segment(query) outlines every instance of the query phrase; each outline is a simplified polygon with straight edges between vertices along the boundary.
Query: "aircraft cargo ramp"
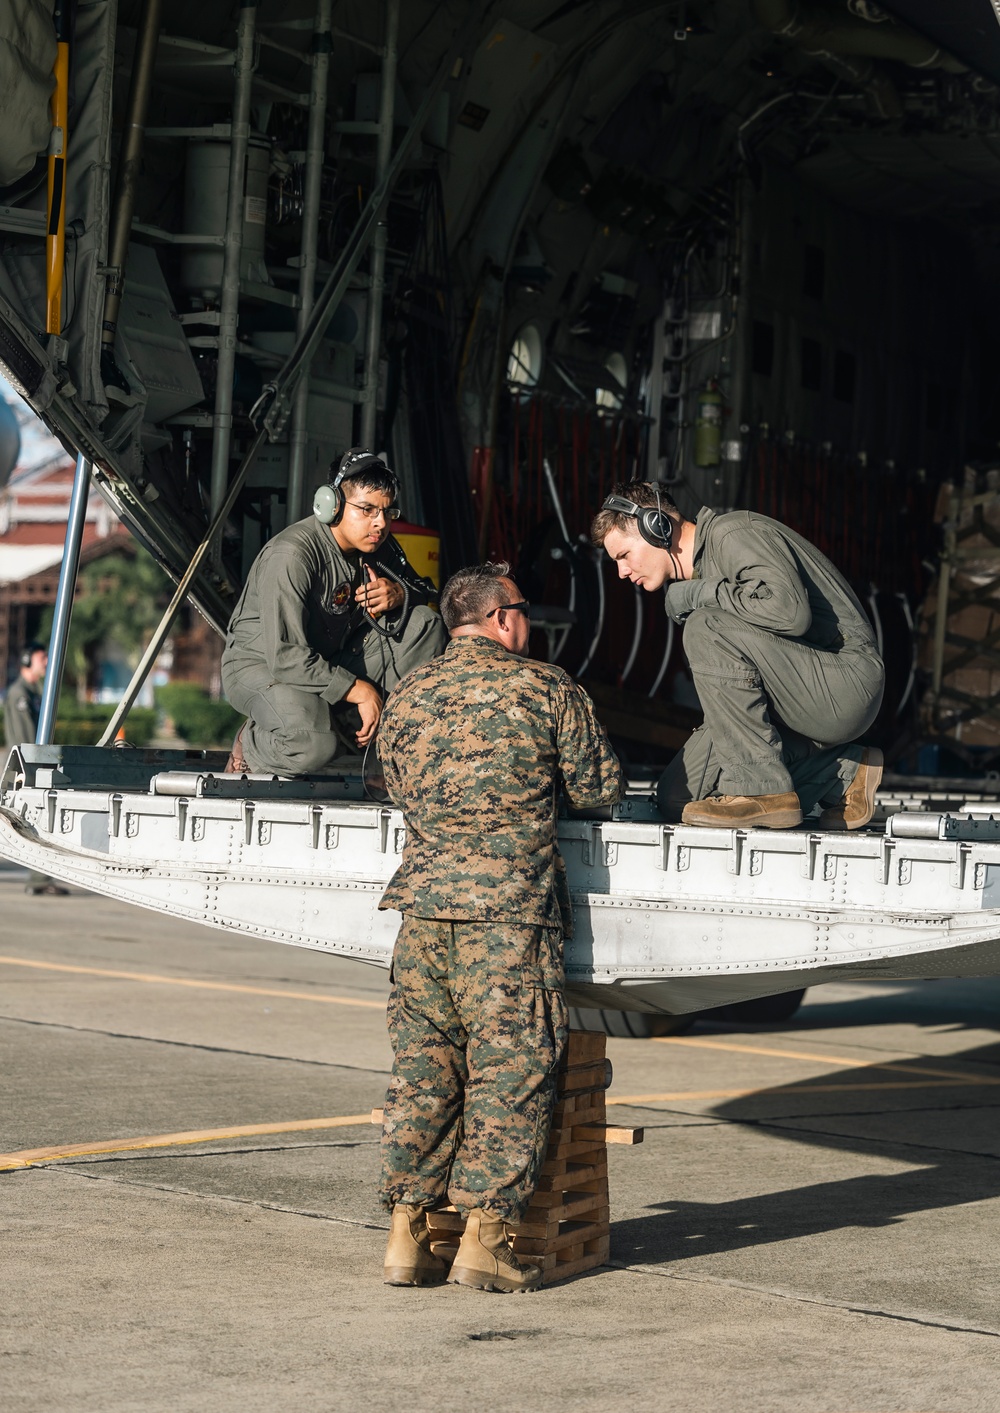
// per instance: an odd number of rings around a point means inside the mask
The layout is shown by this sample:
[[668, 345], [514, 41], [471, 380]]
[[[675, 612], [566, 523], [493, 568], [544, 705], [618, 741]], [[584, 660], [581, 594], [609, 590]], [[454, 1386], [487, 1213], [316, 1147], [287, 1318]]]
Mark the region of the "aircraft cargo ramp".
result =
[[[1000, 973], [1000, 826], [988, 802], [969, 803], [960, 814], [908, 807], [922, 802], [899, 795], [884, 826], [850, 834], [800, 830], [717, 830], [668, 825], [658, 819], [647, 795], [631, 795], [606, 818], [563, 818], [559, 833], [575, 907], [576, 934], [567, 948], [568, 999], [577, 1006], [676, 1016], [835, 980], [990, 975]], [[376, 906], [401, 856], [406, 831], [398, 810], [366, 800], [360, 775], [292, 779], [223, 776], [219, 754], [24, 746], [10, 754], [0, 786], [0, 856], [101, 894], [214, 927], [388, 966], [400, 916]]]

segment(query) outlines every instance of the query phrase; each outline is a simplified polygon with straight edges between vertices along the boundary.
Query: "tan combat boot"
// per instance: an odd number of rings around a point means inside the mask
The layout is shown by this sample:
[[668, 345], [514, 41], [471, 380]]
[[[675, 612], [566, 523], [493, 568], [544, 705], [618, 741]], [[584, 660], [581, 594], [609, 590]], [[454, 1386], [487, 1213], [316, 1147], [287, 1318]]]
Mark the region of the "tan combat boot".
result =
[[793, 792], [757, 796], [718, 796], [690, 802], [683, 808], [682, 819], [683, 824], [721, 828], [794, 828], [802, 822], [803, 816], [798, 796]]
[[447, 1268], [444, 1262], [431, 1251], [424, 1209], [405, 1203], [399, 1203], [392, 1209], [390, 1233], [384, 1260], [383, 1282], [395, 1286], [419, 1286], [445, 1283]]
[[541, 1285], [542, 1273], [538, 1267], [520, 1262], [511, 1249], [504, 1221], [484, 1209], [473, 1209], [469, 1214], [462, 1239], [448, 1278], [450, 1282], [482, 1290], [503, 1292], [534, 1291]]
[[819, 819], [819, 828], [827, 830], [846, 831], [862, 828], [870, 822], [875, 810], [875, 798], [883, 773], [883, 753], [877, 747], [865, 748], [862, 760], [842, 802], [823, 811]]

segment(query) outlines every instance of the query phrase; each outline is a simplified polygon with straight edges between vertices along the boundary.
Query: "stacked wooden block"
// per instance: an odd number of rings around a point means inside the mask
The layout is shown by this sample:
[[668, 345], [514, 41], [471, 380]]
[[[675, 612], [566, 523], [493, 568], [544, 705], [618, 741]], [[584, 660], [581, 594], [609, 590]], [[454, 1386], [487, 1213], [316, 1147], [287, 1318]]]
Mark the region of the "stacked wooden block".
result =
[[[605, 1057], [606, 1035], [599, 1033], [572, 1030], [559, 1077], [559, 1094], [540, 1182], [523, 1221], [512, 1231], [514, 1252], [543, 1270], [543, 1284], [549, 1285], [607, 1262], [610, 1243], [610, 1212], [606, 1145], [611, 1142], [633, 1144], [643, 1141], [643, 1129], [607, 1126], [605, 1092], [610, 1082], [610, 1066]], [[449, 1260], [454, 1256], [465, 1220], [453, 1207], [427, 1214], [434, 1252]], [[381, 1122], [381, 1111], [373, 1111], [373, 1121]]]

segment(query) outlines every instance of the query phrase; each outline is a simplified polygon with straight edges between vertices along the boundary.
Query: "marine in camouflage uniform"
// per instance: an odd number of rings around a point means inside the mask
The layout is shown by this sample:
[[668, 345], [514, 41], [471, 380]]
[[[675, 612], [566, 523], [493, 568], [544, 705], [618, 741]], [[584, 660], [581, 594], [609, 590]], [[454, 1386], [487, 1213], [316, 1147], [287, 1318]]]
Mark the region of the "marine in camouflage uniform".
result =
[[402, 862], [380, 905], [405, 914], [395, 952], [388, 1022], [395, 1058], [386, 1100], [382, 1144], [381, 1198], [387, 1207], [435, 1208], [450, 1201], [463, 1212], [479, 1209], [512, 1224], [521, 1218], [535, 1189], [547, 1144], [559, 1063], [567, 1036], [562, 943], [573, 927], [570, 900], [556, 840], [556, 804], [560, 785], [577, 808], [612, 803], [622, 795], [622, 772], [587, 696], [561, 668], [525, 659], [528, 634], [527, 608], [511, 580], [501, 578], [493, 602], [515, 604], [499, 615], [509, 646], [471, 625], [461, 626], [441, 658], [413, 671], [391, 696], [381, 724], [379, 745], [388, 791], [404, 813], [407, 829]]

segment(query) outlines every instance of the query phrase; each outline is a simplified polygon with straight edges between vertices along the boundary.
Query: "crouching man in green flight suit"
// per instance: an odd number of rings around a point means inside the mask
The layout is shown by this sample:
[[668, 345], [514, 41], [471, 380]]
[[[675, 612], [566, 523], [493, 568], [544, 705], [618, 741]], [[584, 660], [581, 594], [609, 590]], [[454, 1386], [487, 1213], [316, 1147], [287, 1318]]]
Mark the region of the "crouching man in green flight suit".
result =
[[[504, 563], [462, 570], [446, 583], [440, 609], [452, 638], [443, 656], [411, 673], [390, 698], [380, 727], [379, 748], [389, 794], [405, 815], [406, 835], [402, 863], [379, 906], [404, 913], [394, 955], [388, 1022], [395, 1058], [383, 1116], [381, 1198], [393, 1215], [383, 1274], [387, 1284], [412, 1286], [450, 1281], [486, 1290], [534, 1290], [542, 1279], [539, 1268], [517, 1261], [505, 1226], [520, 1221], [536, 1188], [548, 1140], [559, 1064], [567, 1037], [562, 943], [572, 928], [571, 908], [555, 834], [559, 786], [577, 808], [614, 803], [623, 791], [622, 771], [585, 692], [559, 667], [528, 660], [528, 608]], [[425, 1212], [450, 1202], [467, 1216], [466, 1229], [451, 1271], [429, 1248]]]
[[397, 478], [375, 454], [354, 448], [343, 457], [329, 484], [317, 490], [312, 515], [277, 534], [257, 556], [229, 625], [222, 665], [223, 688], [230, 703], [249, 718], [237, 736], [227, 770], [297, 775], [319, 771], [350, 748], [335, 726], [335, 714], [362, 749], [372, 740], [382, 712], [383, 697], [407, 672], [442, 652], [445, 636], [439, 615], [427, 605], [434, 586], [417, 576], [388, 530], [399, 514]]
[[698, 826], [791, 828], [819, 804], [821, 829], [856, 830], [870, 821], [882, 772], [882, 752], [851, 743], [873, 724], [883, 697], [884, 670], [866, 614], [843, 576], [813, 545], [781, 523], [749, 511], [718, 514], [705, 506], [693, 522], [683, 518], [672, 501], [653, 483], [636, 482], [616, 488], [593, 521], [592, 538], [616, 562], [620, 577], [651, 593], [664, 590], [667, 615], [684, 627], [684, 647], [704, 714], [704, 724], [695, 731], [658, 783], [658, 803], [668, 819]]

